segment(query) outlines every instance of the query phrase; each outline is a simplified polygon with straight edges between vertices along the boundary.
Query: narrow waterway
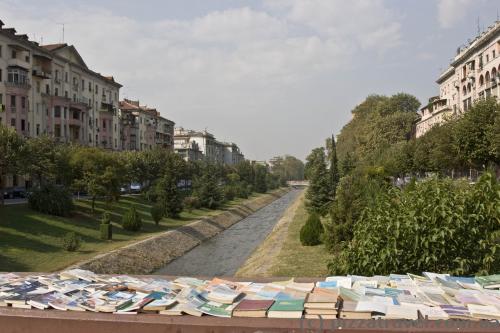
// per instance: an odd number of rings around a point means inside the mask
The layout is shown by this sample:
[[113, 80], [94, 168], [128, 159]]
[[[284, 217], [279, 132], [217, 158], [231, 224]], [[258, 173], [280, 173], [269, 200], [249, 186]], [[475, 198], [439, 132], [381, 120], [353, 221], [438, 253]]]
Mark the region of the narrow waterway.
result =
[[234, 275], [238, 268], [242, 265], [255, 249], [266, 237], [270, 233], [274, 226], [280, 219], [288, 207], [297, 199], [300, 194], [301, 190], [294, 189], [282, 197], [244, 219], [212, 238], [196, 247], [181, 257], [173, 261], [156, 272], [156, 274], [174, 275], [203, 276], [229, 276]]

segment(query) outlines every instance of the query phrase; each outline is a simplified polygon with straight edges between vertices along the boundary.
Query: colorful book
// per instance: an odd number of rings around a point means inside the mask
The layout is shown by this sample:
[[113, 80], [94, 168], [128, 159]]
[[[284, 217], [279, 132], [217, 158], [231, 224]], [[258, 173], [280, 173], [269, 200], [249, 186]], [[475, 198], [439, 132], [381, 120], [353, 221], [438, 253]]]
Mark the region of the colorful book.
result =
[[271, 307], [268, 312], [268, 317], [273, 318], [301, 318], [303, 313], [304, 307], [304, 300], [277, 300]]
[[236, 306], [233, 311], [233, 317], [266, 317], [267, 312], [274, 302], [273, 300], [254, 300], [244, 299], [238, 304]]

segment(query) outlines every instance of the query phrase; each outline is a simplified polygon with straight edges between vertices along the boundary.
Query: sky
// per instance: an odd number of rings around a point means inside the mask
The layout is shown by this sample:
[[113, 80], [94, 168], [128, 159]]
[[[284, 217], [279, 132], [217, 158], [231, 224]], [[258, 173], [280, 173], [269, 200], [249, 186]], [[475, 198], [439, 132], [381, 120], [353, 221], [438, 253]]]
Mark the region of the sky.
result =
[[465, 44], [497, 19], [500, 2], [493, 0], [197, 0], [85, 0], [0, 0], [0, 18], [7, 27], [15, 27], [19, 33], [27, 33], [30, 39], [46, 44], [62, 42], [64, 25], [64, 42], [74, 45], [90, 68], [105, 75], [111, 75], [123, 85], [120, 95], [158, 109], [165, 116], [186, 129], [209, 130], [218, 140], [236, 142], [247, 159], [265, 160], [274, 156], [288, 154], [304, 159], [311, 149], [323, 145], [326, 138], [339, 132], [343, 125], [351, 119], [351, 110], [370, 94], [391, 95], [400, 92], [413, 93], [424, 105], [429, 97], [439, 93], [435, 81], [441, 71], [446, 69], [458, 46]]

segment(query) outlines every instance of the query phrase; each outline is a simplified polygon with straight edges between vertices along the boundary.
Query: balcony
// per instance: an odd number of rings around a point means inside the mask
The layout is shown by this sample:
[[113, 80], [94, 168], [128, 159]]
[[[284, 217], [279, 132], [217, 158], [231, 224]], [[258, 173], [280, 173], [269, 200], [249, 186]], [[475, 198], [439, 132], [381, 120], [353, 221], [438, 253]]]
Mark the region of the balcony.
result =
[[8, 87], [20, 88], [25, 89], [30, 89], [30, 87], [29, 80], [25, 80], [27, 81], [22, 82], [24, 81], [11, 82], [13, 81], [6, 81], [5, 84]]
[[52, 73], [43, 71], [41, 67], [37, 66], [34, 66], [32, 72], [33, 76], [39, 77], [43, 79], [49, 79], [51, 78], [51, 74]]
[[7, 60], [7, 65], [10, 67], [19, 67], [28, 70], [30, 69], [30, 63], [29, 63], [24, 60], [16, 58], [12, 58]]

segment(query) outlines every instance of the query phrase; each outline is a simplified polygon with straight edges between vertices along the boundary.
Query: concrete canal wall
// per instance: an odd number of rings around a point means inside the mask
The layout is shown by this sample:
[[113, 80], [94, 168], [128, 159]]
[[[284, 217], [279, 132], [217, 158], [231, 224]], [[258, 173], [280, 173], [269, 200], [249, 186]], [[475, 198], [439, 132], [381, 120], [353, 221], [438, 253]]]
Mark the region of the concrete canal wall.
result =
[[102, 274], [117, 274], [121, 273], [136, 274], [147, 274], [153, 272], [186, 253], [206, 240], [211, 238], [248, 216], [271, 203], [289, 192], [288, 188], [274, 191], [244, 203], [215, 216], [203, 219], [163, 233], [98, 256], [74, 266], [79, 268], [86, 269]]

